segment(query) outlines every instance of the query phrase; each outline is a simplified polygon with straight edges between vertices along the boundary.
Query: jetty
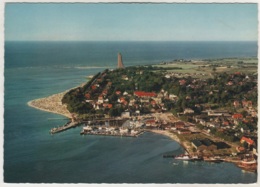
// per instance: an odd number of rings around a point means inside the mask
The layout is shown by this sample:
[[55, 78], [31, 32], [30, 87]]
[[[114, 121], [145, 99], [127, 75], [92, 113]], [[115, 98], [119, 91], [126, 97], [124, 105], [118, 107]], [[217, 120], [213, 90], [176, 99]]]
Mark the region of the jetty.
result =
[[69, 122], [64, 125], [59, 127], [52, 128], [50, 131], [51, 134], [53, 134], [61, 132], [67, 130], [71, 128], [74, 128], [82, 124], [81, 122]]

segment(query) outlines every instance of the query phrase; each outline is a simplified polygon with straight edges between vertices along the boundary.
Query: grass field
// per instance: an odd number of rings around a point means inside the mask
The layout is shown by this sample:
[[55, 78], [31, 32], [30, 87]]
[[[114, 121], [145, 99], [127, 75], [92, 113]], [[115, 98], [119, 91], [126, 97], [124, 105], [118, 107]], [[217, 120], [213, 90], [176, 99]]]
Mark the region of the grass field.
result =
[[[200, 78], [207, 78], [212, 77], [214, 73], [224, 73], [222, 72], [230, 73], [239, 72], [247, 74], [253, 73], [257, 73], [258, 65], [258, 59], [256, 58], [228, 58], [226, 59], [222, 59], [204, 60], [188, 62], [176, 62], [178, 61], [171, 62], [167, 63], [169, 64], [159, 65], [153, 65], [156, 67], [161, 67], [165, 68], [167, 72], [176, 73], [180, 73], [184, 75], [182, 76], [194, 76]], [[173, 67], [178, 67], [183, 69], [171, 69], [170, 68], [172, 68]], [[169, 71], [166, 69], [169, 68]]]

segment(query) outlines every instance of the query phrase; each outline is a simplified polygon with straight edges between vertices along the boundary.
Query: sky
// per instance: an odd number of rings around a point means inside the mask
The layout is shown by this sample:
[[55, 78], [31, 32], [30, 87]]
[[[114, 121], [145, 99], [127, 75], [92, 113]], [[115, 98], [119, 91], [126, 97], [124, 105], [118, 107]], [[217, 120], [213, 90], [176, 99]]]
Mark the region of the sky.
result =
[[173, 4], [109, 4], [55, 3], [6, 3], [4, 24], [5, 30], [5, 41], [257, 41], [258, 37], [257, 4]]

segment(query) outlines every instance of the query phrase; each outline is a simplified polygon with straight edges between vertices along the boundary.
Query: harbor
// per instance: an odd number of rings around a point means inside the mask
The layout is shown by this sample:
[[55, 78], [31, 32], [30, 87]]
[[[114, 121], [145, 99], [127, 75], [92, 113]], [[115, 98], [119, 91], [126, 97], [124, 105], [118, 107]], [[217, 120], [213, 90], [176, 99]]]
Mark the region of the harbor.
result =
[[[162, 154], [163, 158], [171, 158], [176, 160], [185, 161], [201, 161], [213, 163], [229, 162], [234, 164], [243, 170], [251, 172], [257, 172], [256, 163], [253, 158], [249, 158], [244, 157], [237, 155], [232, 156], [228, 154], [209, 154], [212, 152], [205, 151], [207, 152], [194, 151], [194, 147], [187, 141], [181, 141], [179, 138], [183, 136], [177, 134], [166, 130], [160, 130], [159, 127], [153, 127], [145, 124], [148, 118], [144, 118], [140, 120], [117, 118], [103, 118], [105, 119], [79, 120], [70, 121], [63, 126], [52, 128], [50, 131], [51, 134], [59, 133], [78, 126], [83, 126], [81, 132], [80, 130], [80, 135], [86, 136], [90, 135], [97, 136], [103, 136], [126, 137], [130, 137], [135, 138], [141, 135], [146, 132], [151, 132], [159, 134], [165, 135], [176, 141], [183, 147], [185, 152], [179, 155], [169, 154]], [[250, 162], [245, 160], [250, 160]]]

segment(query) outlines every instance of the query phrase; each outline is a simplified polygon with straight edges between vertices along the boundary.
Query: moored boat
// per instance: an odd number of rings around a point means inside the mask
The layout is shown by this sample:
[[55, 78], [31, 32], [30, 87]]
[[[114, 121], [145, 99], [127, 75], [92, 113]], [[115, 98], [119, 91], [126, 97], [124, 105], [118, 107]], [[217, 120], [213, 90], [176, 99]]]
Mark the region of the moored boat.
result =
[[224, 160], [219, 159], [221, 158], [213, 157], [203, 157], [203, 160], [209, 162], [219, 163], [223, 161]]
[[190, 158], [194, 161], [198, 161], [202, 160], [202, 158], [197, 156], [193, 156]]
[[257, 162], [254, 158], [253, 160], [242, 160], [237, 166], [241, 168], [246, 171], [255, 172], [257, 172]]
[[190, 156], [185, 154], [180, 154], [182, 155], [175, 156], [174, 159], [179, 160], [192, 160]]

